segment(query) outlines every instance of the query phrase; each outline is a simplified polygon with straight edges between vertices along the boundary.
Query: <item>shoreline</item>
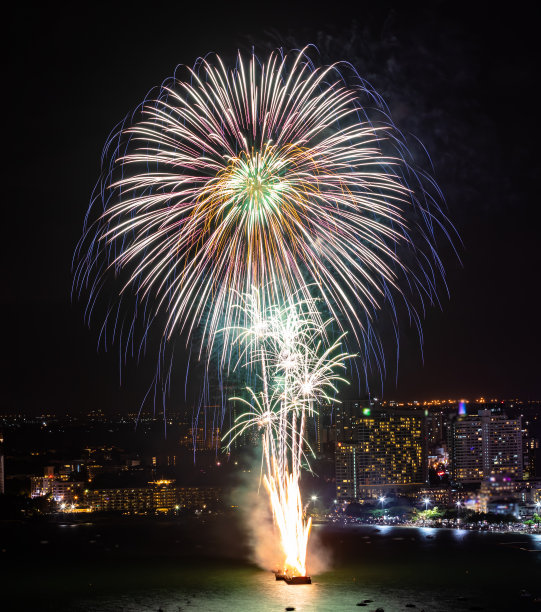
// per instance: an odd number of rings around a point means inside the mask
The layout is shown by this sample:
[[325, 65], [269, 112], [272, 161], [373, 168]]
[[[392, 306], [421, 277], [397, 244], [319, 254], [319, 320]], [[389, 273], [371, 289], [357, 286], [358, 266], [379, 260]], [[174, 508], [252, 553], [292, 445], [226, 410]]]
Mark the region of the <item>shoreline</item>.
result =
[[501, 534], [516, 534], [532, 536], [541, 536], [541, 529], [534, 530], [514, 529], [494, 529], [483, 527], [483, 528], [475, 526], [468, 527], [464, 526], [436, 525], [419, 525], [408, 523], [401, 523], [397, 524], [391, 523], [372, 523], [343, 520], [329, 521], [321, 521], [313, 522], [314, 525], [332, 525], [348, 527], [352, 526], [380, 528], [386, 527], [391, 528], [432, 529], [436, 530], [474, 532]]

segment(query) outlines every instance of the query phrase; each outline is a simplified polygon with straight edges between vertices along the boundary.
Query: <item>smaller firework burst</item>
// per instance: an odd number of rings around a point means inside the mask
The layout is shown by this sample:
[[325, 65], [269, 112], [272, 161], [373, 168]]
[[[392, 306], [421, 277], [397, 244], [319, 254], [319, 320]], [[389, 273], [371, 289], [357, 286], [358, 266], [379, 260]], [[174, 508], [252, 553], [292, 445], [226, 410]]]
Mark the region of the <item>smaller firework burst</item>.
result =
[[268, 493], [275, 523], [278, 529], [284, 557], [282, 565], [284, 573], [289, 576], [306, 576], [306, 553], [312, 519], [305, 517], [299, 485], [302, 465], [309, 466], [304, 449], [307, 445], [304, 438], [307, 417], [314, 416], [316, 403], [331, 401], [337, 382], [348, 382], [338, 374], [352, 355], [341, 351], [342, 335], [333, 343], [328, 342], [328, 332], [332, 321], [322, 322], [313, 301], [307, 300], [291, 303], [283, 307], [273, 306], [261, 309], [261, 294], [255, 289], [249, 294], [240, 296], [239, 307], [243, 309], [248, 326], [236, 329], [237, 340], [242, 347], [239, 359], [235, 366], [256, 370], [263, 389], [259, 393], [247, 386], [249, 398], [232, 398], [249, 407], [248, 411], [240, 415], [228, 435], [230, 443], [251, 428], [257, 428], [262, 433], [264, 475], [263, 482]]

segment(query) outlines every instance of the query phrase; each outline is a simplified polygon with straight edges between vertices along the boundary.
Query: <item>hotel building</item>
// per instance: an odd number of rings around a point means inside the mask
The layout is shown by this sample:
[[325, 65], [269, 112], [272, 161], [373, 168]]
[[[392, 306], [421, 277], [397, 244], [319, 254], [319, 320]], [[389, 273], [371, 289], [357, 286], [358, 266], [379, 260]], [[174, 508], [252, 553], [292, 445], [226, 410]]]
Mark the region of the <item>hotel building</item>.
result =
[[336, 480], [337, 498], [347, 500], [378, 496], [384, 492], [399, 491], [426, 483], [427, 473], [426, 432], [424, 411], [368, 406], [362, 402], [344, 402], [344, 407], [340, 406], [337, 411]]
[[489, 410], [480, 410], [477, 415], [467, 415], [457, 416], [449, 427], [448, 442], [451, 467], [451, 477], [458, 482], [479, 482], [493, 475], [506, 474], [515, 479], [521, 479], [523, 469], [522, 438], [521, 417], [511, 419], [504, 415], [493, 413]]
[[220, 491], [212, 487], [184, 487], [176, 486], [172, 480], [159, 480], [142, 487], [120, 488], [107, 488], [84, 491], [83, 503], [90, 507], [91, 511], [114, 511], [134, 513], [145, 513], [153, 511], [166, 511], [176, 509], [201, 509], [220, 501]]

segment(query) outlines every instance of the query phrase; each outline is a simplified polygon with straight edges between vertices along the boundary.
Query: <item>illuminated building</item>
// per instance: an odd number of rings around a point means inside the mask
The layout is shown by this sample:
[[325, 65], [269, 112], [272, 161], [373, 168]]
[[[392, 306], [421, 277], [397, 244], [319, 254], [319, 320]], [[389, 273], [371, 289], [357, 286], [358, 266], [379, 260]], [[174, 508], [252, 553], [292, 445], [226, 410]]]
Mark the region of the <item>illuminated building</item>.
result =
[[82, 487], [84, 483], [56, 479], [45, 476], [46, 477], [31, 477], [31, 497], [33, 498], [51, 495], [56, 502], [73, 503], [79, 495]]
[[361, 403], [352, 410], [348, 410], [340, 425], [341, 438], [337, 436], [336, 457], [335, 461], [336, 475], [337, 499], [358, 499], [364, 497], [378, 495], [382, 490], [407, 488], [413, 485], [425, 484], [427, 475], [425, 415], [422, 411], [377, 407], [363, 407]]
[[523, 451], [524, 455], [523, 460], [524, 474], [524, 478], [531, 478], [537, 476], [537, 456], [539, 452], [540, 445], [539, 444], [539, 440], [535, 438], [525, 438], [523, 440]]
[[512, 419], [500, 414], [495, 414], [488, 410], [479, 410], [478, 415], [464, 416], [457, 416], [451, 424], [449, 430], [449, 451], [451, 467], [452, 480], [464, 482], [479, 482], [488, 477], [495, 474], [507, 474], [516, 479], [522, 478], [522, 441], [521, 418]]
[[495, 512], [500, 514], [513, 513], [516, 511], [516, 505], [517, 501], [515, 497], [517, 489], [515, 482], [509, 475], [501, 474], [496, 474], [482, 481], [479, 493], [479, 510], [482, 512]]
[[427, 441], [430, 447], [441, 447], [443, 441], [445, 441], [446, 421], [447, 417], [443, 410], [427, 410], [426, 421], [427, 437]]
[[54, 466], [46, 466], [44, 469], [44, 476], [40, 477], [35, 476], [31, 477], [31, 489], [30, 496], [33, 498], [51, 495], [56, 502], [62, 503], [74, 503], [79, 496], [84, 483], [77, 481], [69, 480], [69, 476], [65, 473], [61, 474], [55, 474], [54, 470]]
[[453, 490], [449, 487], [423, 487], [418, 492], [417, 497], [423, 499], [430, 499], [433, 506], [442, 508], [443, 507], [449, 507], [453, 505], [454, 499]]
[[539, 422], [539, 413], [530, 411], [524, 411], [522, 422], [523, 428], [523, 467], [524, 471], [523, 476], [525, 480], [533, 478], [541, 475], [539, 468], [539, 461], [541, 458], [541, 453], [539, 439], [539, 433], [541, 429]]
[[142, 487], [114, 488], [107, 488], [84, 491], [84, 503], [90, 507], [92, 511], [114, 511], [136, 513], [145, 513], [151, 511], [166, 511], [176, 509], [201, 509], [209, 505], [214, 504], [220, 500], [220, 490], [210, 487], [180, 487], [174, 485], [174, 481], [168, 480], [159, 480]]

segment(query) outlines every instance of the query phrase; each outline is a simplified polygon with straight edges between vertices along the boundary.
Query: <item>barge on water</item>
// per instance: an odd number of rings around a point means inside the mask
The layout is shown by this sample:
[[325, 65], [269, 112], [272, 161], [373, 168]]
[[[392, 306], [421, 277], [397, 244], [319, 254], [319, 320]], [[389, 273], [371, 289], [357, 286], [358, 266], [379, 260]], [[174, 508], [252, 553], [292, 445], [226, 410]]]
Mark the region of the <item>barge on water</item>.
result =
[[276, 581], [283, 580], [289, 585], [304, 584], [311, 584], [311, 576], [302, 576], [290, 575], [284, 572], [275, 571], [275, 577]]
[[311, 584], [311, 577], [309, 576], [290, 576], [286, 575], [284, 579], [285, 581], [288, 585], [307, 584]]

